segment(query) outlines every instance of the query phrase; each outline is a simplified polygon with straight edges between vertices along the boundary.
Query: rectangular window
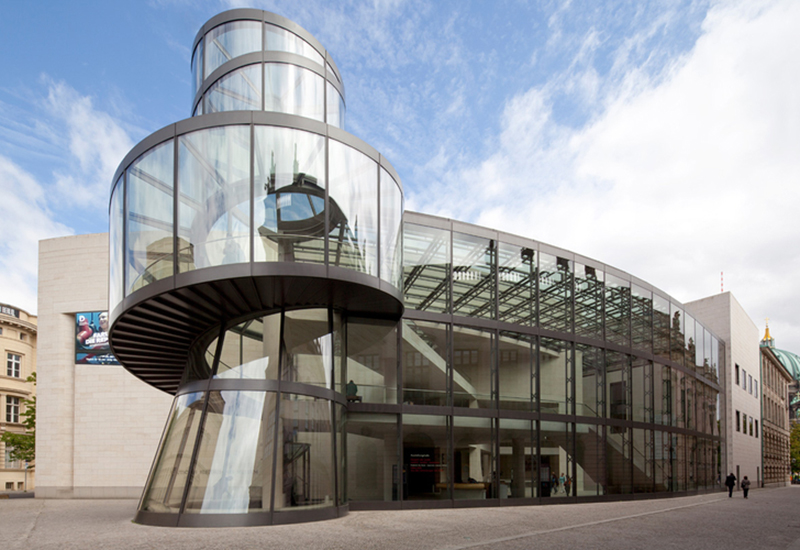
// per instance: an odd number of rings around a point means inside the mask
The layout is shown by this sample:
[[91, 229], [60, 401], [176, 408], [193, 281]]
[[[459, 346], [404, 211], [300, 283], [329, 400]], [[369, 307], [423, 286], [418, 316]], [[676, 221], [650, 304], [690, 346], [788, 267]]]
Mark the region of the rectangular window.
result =
[[742, 371], [742, 379], [741, 383], [742, 387], [746, 390], [747, 386], [747, 375], [745, 370], [743, 368]]
[[739, 366], [737, 363], [735, 366], [735, 381], [736, 385], [739, 385], [740, 383]]
[[740, 412], [738, 411], [736, 411], [736, 430], [737, 432], [741, 431], [740, 428]]
[[754, 425], [752, 416], [749, 420], [749, 427], [750, 435], [753, 436], [754, 434]]
[[12, 377], [19, 378], [20, 374], [21, 356], [16, 354], [11, 353], [7, 353], [7, 376]]
[[6, 482], [5, 484], [5, 488], [7, 491], [12, 490], [13, 490], [13, 482]]
[[753, 394], [753, 381], [752, 376], [748, 376], [748, 390], [751, 395]]
[[20, 398], [18, 397], [6, 396], [6, 422], [17, 423], [19, 422], [20, 402]]
[[0, 335], [1, 335], [3, 334], [3, 330], [1, 326], [0, 328]]
[[754, 382], [754, 389], [753, 393], [756, 398], [758, 398], [758, 382], [756, 379]]
[[25, 341], [26, 339], [26, 335], [25, 333], [21, 333], [19, 334], [20, 340]]
[[758, 438], [758, 420], [756, 420], [755, 423], [755, 437]]
[[13, 448], [7, 445], [5, 451], [5, 468], [12, 469], [19, 469], [20, 465], [19, 461], [13, 461], [11, 458], [11, 453], [13, 450]]

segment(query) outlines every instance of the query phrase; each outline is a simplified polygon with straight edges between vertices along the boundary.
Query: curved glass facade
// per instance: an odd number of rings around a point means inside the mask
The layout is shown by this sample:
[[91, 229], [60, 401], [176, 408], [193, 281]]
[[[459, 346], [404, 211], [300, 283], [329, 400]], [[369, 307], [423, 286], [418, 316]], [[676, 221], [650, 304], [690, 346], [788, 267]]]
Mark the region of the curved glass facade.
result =
[[350, 510], [461, 506], [464, 500], [514, 504], [634, 497], [643, 494], [713, 490], [720, 475], [719, 365], [724, 364], [724, 344], [667, 294], [613, 267], [543, 243], [441, 218], [404, 212], [402, 187], [394, 170], [379, 153], [344, 131], [343, 84], [326, 51], [305, 31], [278, 16], [254, 10], [232, 10], [214, 18], [199, 32], [192, 59], [196, 116], [155, 133], [133, 149], [116, 174], [110, 200], [110, 339], [115, 355], [126, 368], [150, 384], [177, 395], [140, 504], [137, 522], [176, 526], [222, 526], [284, 523], [334, 518]]

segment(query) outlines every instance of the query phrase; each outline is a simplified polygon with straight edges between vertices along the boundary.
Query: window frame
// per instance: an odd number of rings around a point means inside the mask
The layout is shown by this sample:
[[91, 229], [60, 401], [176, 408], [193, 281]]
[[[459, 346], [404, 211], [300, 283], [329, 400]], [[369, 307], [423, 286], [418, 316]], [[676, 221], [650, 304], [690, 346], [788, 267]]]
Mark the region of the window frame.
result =
[[14, 378], [21, 378], [22, 355], [11, 352], [7, 352], [6, 376]]

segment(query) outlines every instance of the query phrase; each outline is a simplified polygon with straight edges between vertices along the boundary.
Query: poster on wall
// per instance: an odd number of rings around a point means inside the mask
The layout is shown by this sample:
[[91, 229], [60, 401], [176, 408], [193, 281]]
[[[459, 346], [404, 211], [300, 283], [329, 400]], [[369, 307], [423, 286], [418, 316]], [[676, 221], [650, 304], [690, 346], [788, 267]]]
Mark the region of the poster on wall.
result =
[[119, 363], [111, 352], [108, 340], [108, 312], [85, 312], [77, 313], [75, 319], [76, 333], [75, 364], [104, 365], [118, 365]]

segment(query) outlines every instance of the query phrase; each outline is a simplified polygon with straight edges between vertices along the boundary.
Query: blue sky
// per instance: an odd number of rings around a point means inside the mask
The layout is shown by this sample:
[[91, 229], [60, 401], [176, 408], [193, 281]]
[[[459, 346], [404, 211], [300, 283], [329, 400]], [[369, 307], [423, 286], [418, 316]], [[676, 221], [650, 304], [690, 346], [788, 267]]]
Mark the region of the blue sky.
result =
[[36, 312], [37, 240], [48, 237], [107, 231], [107, 192], [114, 169], [133, 144], [159, 128], [188, 116], [190, 99], [190, 46], [199, 27], [214, 14], [232, 7], [258, 7], [284, 15], [310, 31], [330, 51], [342, 73], [347, 93], [346, 128], [387, 155], [403, 179], [408, 208], [490, 226], [567, 248], [632, 273], [684, 302], [718, 293], [723, 270], [726, 284], [762, 331], [767, 316], [779, 347], [800, 351], [800, 288], [795, 281], [799, 266], [800, 219], [796, 215], [800, 192], [800, 48], [795, 36], [800, 24], [800, 3], [795, 1], [663, 2], [564, 1], [428, 2], [414, 0], [241, 2], [172, 0], [75, 2], [7, 2], [0, 11], [0, 300]]

